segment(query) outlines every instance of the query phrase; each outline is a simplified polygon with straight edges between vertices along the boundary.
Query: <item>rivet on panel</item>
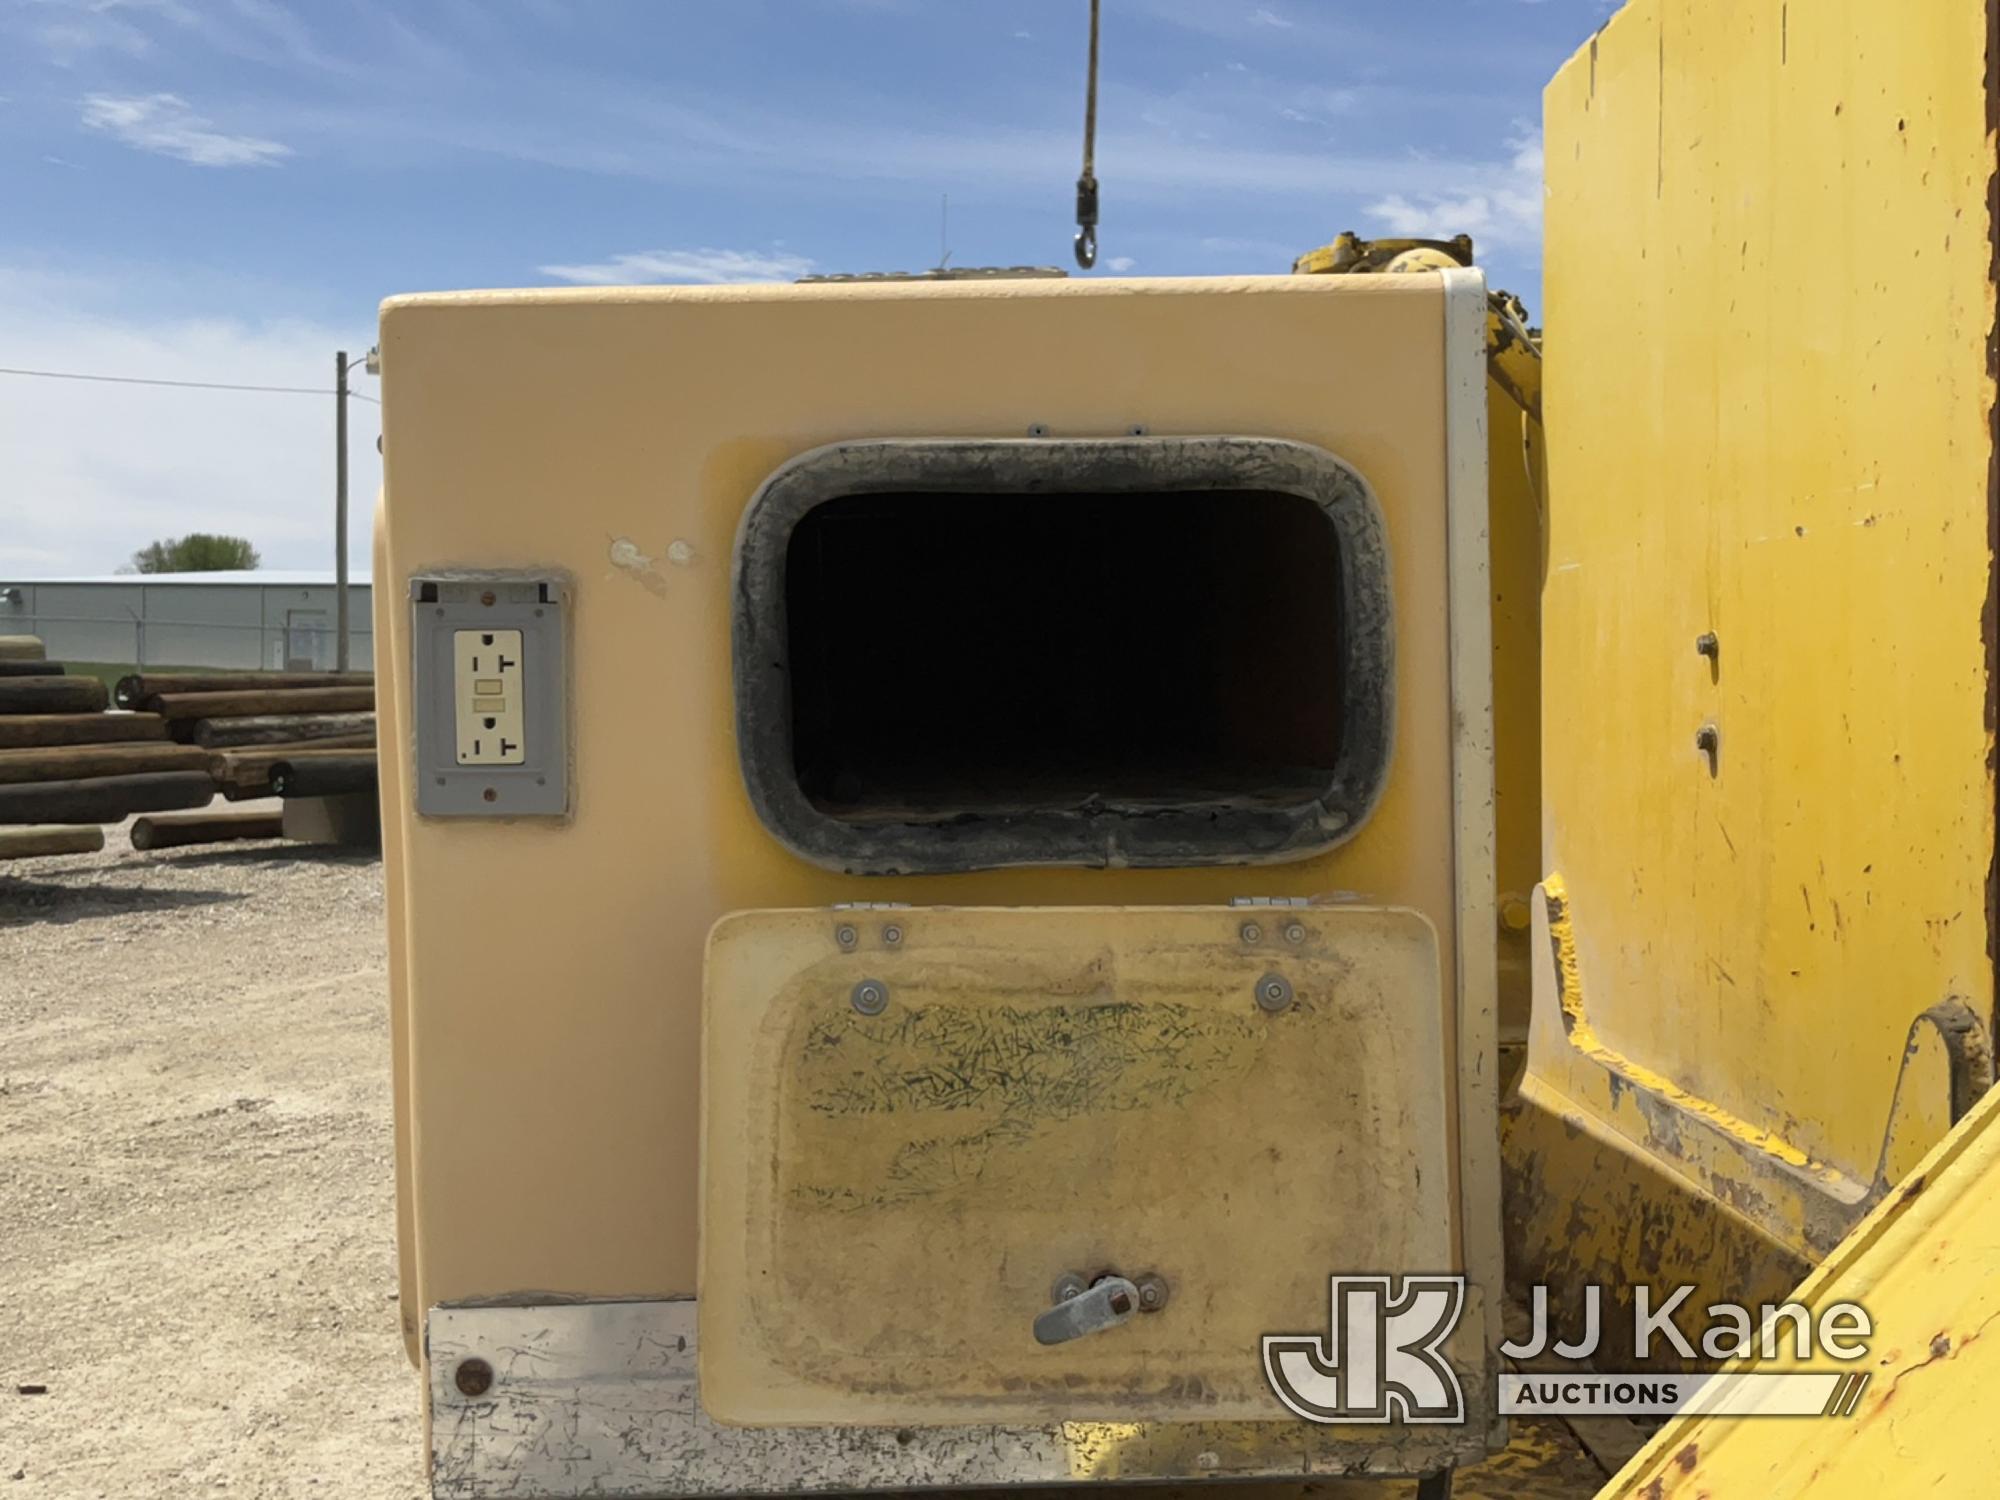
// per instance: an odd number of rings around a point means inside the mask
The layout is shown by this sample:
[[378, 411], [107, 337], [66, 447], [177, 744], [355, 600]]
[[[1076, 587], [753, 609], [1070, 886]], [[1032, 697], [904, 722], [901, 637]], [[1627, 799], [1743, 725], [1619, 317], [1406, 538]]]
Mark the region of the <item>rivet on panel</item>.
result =
[[1256, 943], [1262, 940], [1263, 934], [1261, 926], [1254, 922], [1244, 922], [1239, 929], [1239, 936], [1244, 943]]
[[1275, 1013], [1285, 1010], [1293, 1003], [1294, 991], [1289, 981], [1276, 973], [1267, 973], [1257, 983], [1255, 993], [1256, 1003], [1265, 1011]]
[[836, 927], [835, 934], [836, 942], [841, 949], [851, 951], [858, 943], [858, 934], [856, 928], [849, 924], [842, 924]]
[[850, 998], [853, 1009], [866, 1016], [880, 1015], [886, 1008], [888, 1001], [888, 992], [885, 985], [875, 980], [864, 980], [854, 986]]
[[903, 940], [903, 931], [900, 926], [889, 924], [882, 929], [881, 937], [885, 946], [894, 947], [899, 945]]
[[1287, 924], [1284, 929], [1284, 936], [1287, 942], [1294, 944], [1302, 944], [1305, 940], [1308, 933], [1303, 923], [1295, 921]]

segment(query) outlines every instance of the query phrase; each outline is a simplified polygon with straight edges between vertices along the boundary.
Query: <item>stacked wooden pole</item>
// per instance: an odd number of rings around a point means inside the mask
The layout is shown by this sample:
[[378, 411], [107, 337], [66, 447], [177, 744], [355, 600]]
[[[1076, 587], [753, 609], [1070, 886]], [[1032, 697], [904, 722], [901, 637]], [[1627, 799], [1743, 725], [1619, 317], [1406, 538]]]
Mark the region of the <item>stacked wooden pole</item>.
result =
[[275, 795], [270, 768], [285, 759], [311, 760], [328, 750], [365, 759], [368, 790], [373, 788], [375, 730], [373, 678], [369, 673], [141, 673], [120, 680], [115, 694], [120, 706], [160, 716], [172, 741], [199, 749], [221, 794], [232, 802]]
[[[34, 638], [0, 637], [0, 825], [72, 825], [119, 822], [135, 813], [206, 807], [218, 792], [230, 801], [274, 795], [273, 767], [300, 767], [298, 796], [370, 790], [374, 787], [374, 687], [369, 673], [190, 672], [133, 674], [116, 684], [117, 711], [107, 711], [113, 697], [97, 678], [67, 673], [59, 663], [46, 663]], [[239, 818], [214, 824], [208, 838], [259, 836], [266, 823]], [[148, 825], [149, 848], [190, 841], [166, 831], [179, 826], [171, 820]]]

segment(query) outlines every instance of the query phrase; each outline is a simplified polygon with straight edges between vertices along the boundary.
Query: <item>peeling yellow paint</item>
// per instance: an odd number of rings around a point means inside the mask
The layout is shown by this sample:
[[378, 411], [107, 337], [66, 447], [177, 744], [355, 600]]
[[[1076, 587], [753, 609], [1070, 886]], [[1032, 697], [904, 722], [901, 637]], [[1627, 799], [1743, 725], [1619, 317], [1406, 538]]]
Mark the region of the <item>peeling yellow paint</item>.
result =
[[1814, 1160], [1783, 1137], [1752, 1124], [1711, 1101], [1696, 1096], [1666, 1076], [1602, 1044], [1588, 1018], [1573, 927], [1561, 875], [1551, 873], [1541, 884], [1549, 902], [1548, 924], [1560, 989], [1559, 1000], [1571, 1045], [1634, 1086], [1667, 1101], [1752, 1150], [1809, 1173], [1838, 1190], [1859, 1194], [1840, 1172], [1825, 1163]]
[[1863, 1360], [1844, 1364], [1826, 1357], [1733, 1363], [1728, 1368], [1837, 1370], [1870, 1376], [1846, 1418], [1792, 1421], [1681, 1418], [1670, 1423], [1603, 1489], [1600, 1500], [1694, 1500], [1703, 1496], [1812, 1496], [1822, 1500], [1863, 1500], [1910, 1495], [1987, 1493], [2000, 1457], [2000, 1427], [1985, 1414], [1986, 1397], [2000, 1379], [2000, 1342], [1991, 1332], [2000, 1319], [2000, 1093], [1991, 1093], [1795, 1292], [1797, 1301], [1815, 1310], [1850, 1301], [1865, 1307], [1873, 1325]]

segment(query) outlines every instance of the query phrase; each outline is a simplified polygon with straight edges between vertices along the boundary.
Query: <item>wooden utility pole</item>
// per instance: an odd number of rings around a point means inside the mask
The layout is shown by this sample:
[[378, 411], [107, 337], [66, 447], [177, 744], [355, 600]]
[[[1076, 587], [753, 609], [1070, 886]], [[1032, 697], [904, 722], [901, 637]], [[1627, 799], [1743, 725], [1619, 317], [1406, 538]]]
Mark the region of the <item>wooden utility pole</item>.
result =
[[349, 665], [348, 504], [348, 438], [347, 425], [349, 360], [344, 350], [336, 353], [336, 434], [335, 559], [337, 670], [346, 671]]

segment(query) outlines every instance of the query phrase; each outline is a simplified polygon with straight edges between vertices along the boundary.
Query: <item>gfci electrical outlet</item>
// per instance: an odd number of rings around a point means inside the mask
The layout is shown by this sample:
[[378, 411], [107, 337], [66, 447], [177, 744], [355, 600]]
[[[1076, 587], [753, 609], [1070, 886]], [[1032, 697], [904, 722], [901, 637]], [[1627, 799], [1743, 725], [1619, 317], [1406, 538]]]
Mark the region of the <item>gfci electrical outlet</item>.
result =
[[410, 579], [413, 678], [414, 764], [410, 781], [418, 814], [426, 817], [512, 820], [525, 817], [566, 817], [570, 812], [571, 776], [568, 717], [570, 580], [558, 572], [460, 572], [417, 574]]
[[456, 758], [459, 764], [520, 764], [525, 761], [522, 663], [523, 635], [519, 630], [458, 630], [454, 632]]

